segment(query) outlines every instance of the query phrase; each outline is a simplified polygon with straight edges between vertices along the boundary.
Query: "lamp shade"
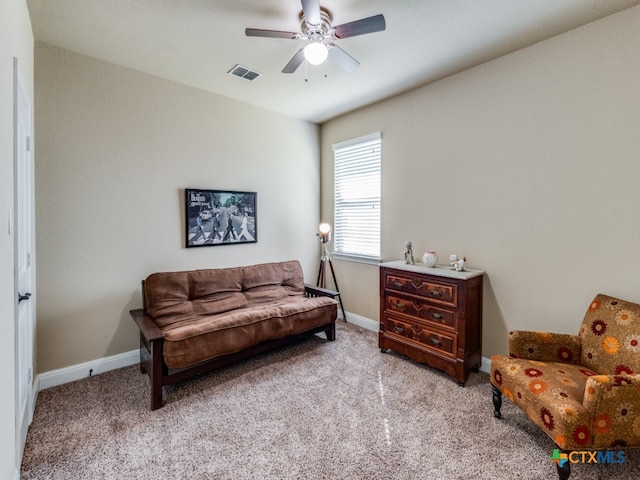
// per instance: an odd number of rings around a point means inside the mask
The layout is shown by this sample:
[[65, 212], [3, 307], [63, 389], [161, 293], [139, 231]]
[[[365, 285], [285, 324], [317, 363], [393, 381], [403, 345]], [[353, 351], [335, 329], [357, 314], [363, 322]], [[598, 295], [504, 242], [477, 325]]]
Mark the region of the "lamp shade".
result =
[[321, 242], [326, 243], [330, 240], [330, 237], [332, 229], [331, 225], [327, 223], [321, 223], [318, 228], [318, 235], [321, 241]]
[[319, 42], [310, 42], [304, 49], [304, 56], [307, 61], [308, 62], [313, 65], [320, 65], [327, 59], [328, 55], [328, 49], [323, 43]]

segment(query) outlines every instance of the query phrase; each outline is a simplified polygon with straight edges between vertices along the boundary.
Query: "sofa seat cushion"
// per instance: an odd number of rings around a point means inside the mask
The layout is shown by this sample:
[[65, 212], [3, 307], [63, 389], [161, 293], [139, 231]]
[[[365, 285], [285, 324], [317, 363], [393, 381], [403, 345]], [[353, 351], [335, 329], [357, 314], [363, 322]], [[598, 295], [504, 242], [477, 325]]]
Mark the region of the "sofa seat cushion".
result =
[[163, 352], [166, 365], [172, 369], [179, 369], [223, 355], [240, 351], [263, 342], [282, 338], [333, 323], [337, 315], [337, 303], [334, 299], [326, 297], [316, 297], [293, 296], [266, 304], [254, 305], [222, 313], [205, 315], [184, 315], [177, 321], [160, 328], [165, 338]]
[[491, 383], [500, 389], [506, 397], [519, 407], [560, 447], [568, 450], [575, 449], [590, 448], [593, 419], [583, 404], [587, 379], [597, 374], [584, 366], [562, 363], [546, 362], [495, 355], [492, 360]]

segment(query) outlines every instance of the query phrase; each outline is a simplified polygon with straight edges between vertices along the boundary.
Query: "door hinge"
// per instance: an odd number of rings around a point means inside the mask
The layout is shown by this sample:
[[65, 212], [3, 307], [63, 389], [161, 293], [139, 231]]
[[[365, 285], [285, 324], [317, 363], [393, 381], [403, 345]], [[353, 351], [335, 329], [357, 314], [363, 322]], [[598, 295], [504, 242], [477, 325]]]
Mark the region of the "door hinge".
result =
[[31, 251], [26, 254], [26, 257], [27, 267], [31, 267], [32, 259]]
[[33, 379], [33, 370], [34, 369], [30, 368], [28, 370], [28, 376], [27, 381], [30, 385], [32, 383]]
[[30, 142], [31, 137], [30, 136], [26, 136], [26, 151], [31, 151], [31, 140]]

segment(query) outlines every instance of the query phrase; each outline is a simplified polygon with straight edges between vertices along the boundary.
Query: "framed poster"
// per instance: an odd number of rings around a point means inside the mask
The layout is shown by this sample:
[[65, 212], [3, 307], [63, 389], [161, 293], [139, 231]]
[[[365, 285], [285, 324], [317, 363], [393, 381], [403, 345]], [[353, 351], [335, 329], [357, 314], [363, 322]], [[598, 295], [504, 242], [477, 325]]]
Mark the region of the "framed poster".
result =
[[185, 201], [186, 217], [185, 236], [187, 248], [195, 247], [225, 245], [257, 242], [257, 221], [256, 207], [257, 193], [221, 190], [185, 189]]

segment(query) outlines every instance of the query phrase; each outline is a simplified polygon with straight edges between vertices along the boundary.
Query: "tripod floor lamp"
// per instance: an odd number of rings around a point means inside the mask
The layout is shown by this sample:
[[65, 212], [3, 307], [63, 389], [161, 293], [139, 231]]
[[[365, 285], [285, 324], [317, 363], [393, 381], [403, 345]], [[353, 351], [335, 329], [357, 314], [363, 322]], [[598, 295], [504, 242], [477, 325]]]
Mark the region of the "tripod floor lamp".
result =
[[331, 257], [327, 249], [327, 245], [331, 240], [331, 235], [332, 227], [326, 223], [321, 223], [319, 227], [317, 235], [322, 246], [322, 251], [316, 287], [326, 288], [326, 264], [328, 263], [331, 271], [332, 277], [335, 287], [335, 289], [338, 293], [338, 298], [344, 321], [346, 321], [346, 316], [341, 297]]

